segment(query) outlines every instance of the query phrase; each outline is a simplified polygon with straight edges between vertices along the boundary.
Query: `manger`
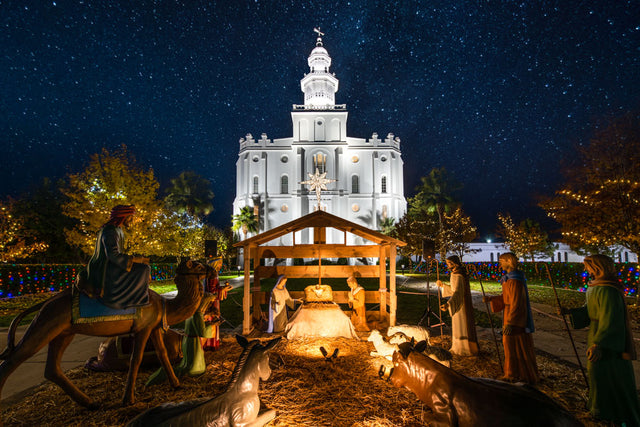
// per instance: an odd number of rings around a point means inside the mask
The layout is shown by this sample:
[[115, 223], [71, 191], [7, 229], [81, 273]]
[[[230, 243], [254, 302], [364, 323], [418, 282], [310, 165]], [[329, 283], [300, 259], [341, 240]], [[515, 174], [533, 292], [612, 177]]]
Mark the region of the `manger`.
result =
[[[261, 290], [260, 280], [285, 275], [289, 278], [315, 278], [321, 286], [324, 278], [347, 278], [351, 276], [379, 279], [379, 289], [365, 291], [365, 303], [380, 303], [377, 312], [367, 312], [367, 316], [375, 314], [379, 324], [392, 326], [396, 324], [396, 262], [397, 246], [406, 246], [404, 242], [363, 226], [319, 210], [300, 218], [237, 243], [233, 246], [243, 248], [244, 260], [243, 334], [251, 334], [255, 324], [260, 322], [262, 315], [261, 304], [268, 303], [268, 293]], [[356, 265], [354, 261], [349, 265], [325, 265], [322, 261], [331, 258], [370, 258], [377, 259], [377, 265]], [[337, 291], [333, 290], [333, 301], [338, 304], [347, 304], [349, 291]], [[301, 233], [313, 233], [314, 244], [296, 244], [296, 235]], [[315, 259], [318, 263], [311, 265], [290, 265], [295, 258]], [[336, 243], [327, 243], [327, 233], [329, 229], [332, 236], [343, 235], [341, 241]], [[304, 299], [304, 292], [291, 291], [291, 298]], [[389, 282], [387, 287], [387, 276], [386, 265], [389, 261]], [[251, 283], [251, 269], [253, 263], [253, 287]], [[363, 244], [348, 244], [359, 240]], [[291, 260], [280, 264], [276, 260]], [[281, 242], [292, 242], [285, 245]]]

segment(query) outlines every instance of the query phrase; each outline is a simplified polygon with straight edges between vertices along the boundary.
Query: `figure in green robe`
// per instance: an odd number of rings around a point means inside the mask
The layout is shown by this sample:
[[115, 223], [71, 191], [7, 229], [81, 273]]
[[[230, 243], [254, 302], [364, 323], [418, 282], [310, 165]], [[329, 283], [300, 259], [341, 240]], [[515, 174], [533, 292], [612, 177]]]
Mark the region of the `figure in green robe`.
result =
[[636, 357], [635, 349], [629, 324], [629, 320], [621, 284], [617, 278], [613, 261], [610, 257], [603, 255], [586, 256], [584, 262], [586, 271], [595, 278], [589, 284], [586, 296], [586, 306], [574, 309], [562, 309], [560, 314], [569, 314], [574, 329], [589, 326], [587, 358], [587, 366], [589, 385], [589, 394], [588, 409], [594, 418], [628, 426], [640, 426], [640, 410], [632, 362]]
[[[178, 365], [173, 367], [175, 375], [179, 378], [186, 375], [191, 376], [197, 376], [203, 374], [206, 370], [205, 354], [202, 345], [201, 338], [211, 338], [214, 324], [207, 324], [204, 319], [204, 315], [210, 303], [215, 299], [215, 295], [209, 293], [205, 293], [199, 307], [192, 317], [188, 318], [185, 323], [184, 337], [182, 343], [183, 358]], [[159, 384], [167, 380], [166, 372], [162, 366], [150, 376], [146, 384], [147, 386]]]

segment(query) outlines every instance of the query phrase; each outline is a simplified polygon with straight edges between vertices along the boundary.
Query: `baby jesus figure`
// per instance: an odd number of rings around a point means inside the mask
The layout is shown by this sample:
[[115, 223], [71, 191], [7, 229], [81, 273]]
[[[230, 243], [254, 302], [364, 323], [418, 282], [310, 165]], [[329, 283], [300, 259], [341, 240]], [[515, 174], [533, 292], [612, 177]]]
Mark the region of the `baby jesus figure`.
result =
[[327, 285], [316, 284], [305, 287], [305, 302], [329, 302], [333, 301], [332, 288]]

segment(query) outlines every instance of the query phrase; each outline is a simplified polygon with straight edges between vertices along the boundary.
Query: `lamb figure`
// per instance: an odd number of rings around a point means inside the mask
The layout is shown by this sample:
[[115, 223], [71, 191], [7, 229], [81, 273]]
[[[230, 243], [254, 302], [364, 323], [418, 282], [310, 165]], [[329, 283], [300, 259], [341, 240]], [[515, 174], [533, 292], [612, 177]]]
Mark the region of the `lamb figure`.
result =
[[387, 358], [388, 360], [392, 360], [392, 356], [395, 351], [398, 351], [398, 345], [388, 343], [379, 331], [374, 329], [366, 340], [373, 343], [376, 351], [370, 352], [370, 356], [375, 357], [379, 356]]
[[413, 338], [416, 342], [425, 341], [429, 344], [429, 334], [428, 330], [423, 327], [414, 325], [408, 325], [405, 324], [401, 325], [391, 326], [388, 328], [387, 335], [390, 337], [399, 332], [403, 333], [407, 337], [409, 342]]

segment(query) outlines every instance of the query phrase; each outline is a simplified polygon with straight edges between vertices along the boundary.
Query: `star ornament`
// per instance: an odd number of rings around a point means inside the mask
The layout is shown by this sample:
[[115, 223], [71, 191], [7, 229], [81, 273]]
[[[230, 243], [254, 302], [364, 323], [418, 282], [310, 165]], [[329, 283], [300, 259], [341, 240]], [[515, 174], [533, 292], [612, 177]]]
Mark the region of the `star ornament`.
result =
[[314, 174], [308, 173], [309, 180], [300, 182], [300, 184], [310, 185], [310, 192], [315, 190], [317, 198], [318, 204], [318, 208], [320, 208], [321, 190], [327, 190], [326, 184], [337, 181], [334, 179], [326, 179], [326, 172], [320, 173], [317, 167]]

